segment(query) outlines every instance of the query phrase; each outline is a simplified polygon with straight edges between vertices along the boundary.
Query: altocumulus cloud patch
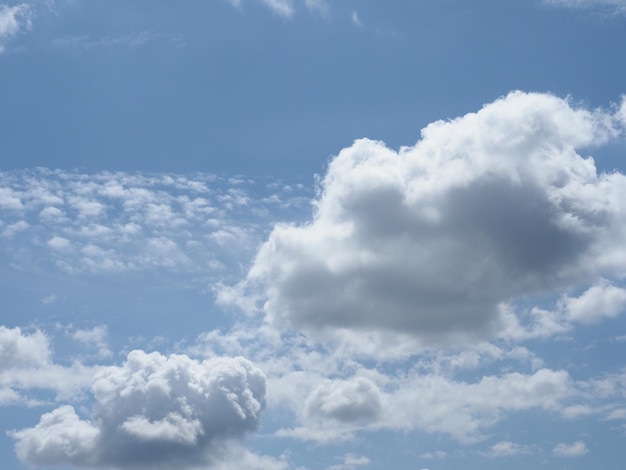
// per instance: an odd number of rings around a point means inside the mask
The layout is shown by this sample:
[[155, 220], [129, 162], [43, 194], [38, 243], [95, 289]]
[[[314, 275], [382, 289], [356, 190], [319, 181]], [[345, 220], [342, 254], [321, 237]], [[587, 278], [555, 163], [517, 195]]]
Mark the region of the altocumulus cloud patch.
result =
[[62, 465], [69, 464], [82, 467], [151, 468], [186, 468], [190, 466], [211, 463], [221, 455], [228, 439], [240, 437], [256, 428], [265, 405], [265, 375], [244, 358], [216, 358], [200, 362], [183, 355], [164, 356], [159, 353], [148, 354], [142, 351], [132, 351], [123, 365], [104, 368], [94, 376], [91, 389], [97, 402], [90, 420], [81, 418], [72, 406], [62, 406], [42, 416], [35, 427], [12, 432], [17, 453], [20, 459], [32, 465]]
[[620, 173], [598, 173], [592, 158], [583, 156], [580, 150], [608, 142], [622, 133], [621, 115], [576, 108], [570, 102], [551, 95], [513, 92], [478, 111], [447, 122], [439, 121], [426, 127], [418, 144], [395, 151], [378, 142], [364, 139], [343, 150], [332, 160], [320, 185], [313, 218], [307, 224], [278, 224], [261, 247], [248, 274], [235, 291], [223, 290], [221, 298], [224, 302], [243, 292], [261, 302], [268, 319], [276, 325], [321, 332], [406, 332], [425, 345], [463, 342], [519, 333], [519, 321], [506, 306], [522, 296], [557, 293], [602, 281], [605, 286], [622, 279], [626, 266], [626, 251], [622, 243], [626, 232], [626, 177]]

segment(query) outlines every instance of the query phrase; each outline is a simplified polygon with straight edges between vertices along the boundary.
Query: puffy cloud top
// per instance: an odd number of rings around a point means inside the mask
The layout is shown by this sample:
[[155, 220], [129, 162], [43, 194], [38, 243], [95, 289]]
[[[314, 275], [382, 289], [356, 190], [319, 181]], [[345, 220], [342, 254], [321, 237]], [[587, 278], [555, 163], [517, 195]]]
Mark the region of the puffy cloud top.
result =
[[585, 158], [576, 151], [606, 142], [620, 134], [620, 116], [572, 107], [570, 102], [551, 95], [514, 92], [475, 112], [454, 120], [434, 122], [422, 131], [422, 139], [414, 146], [393, 151], [380, 142], [360, 139], [332, 160], [320, 186], [313, 219], [305, 225], [277, 225], [257, 255], [242, 288], [261, 289], [266, 316], [276, 324], [311, 330], [387, 331], [409, 333], [424, 344], [472, 340], [502, 333], [507, 327], [503, 304], [522, 296], [568, 289], [604, 276], [620, 279], [626, 271], [626, 252], [622, 242], [626, 233], [626, 177], [619, 173], [598, 173], [592, 158]]
[[164, 356], [158, 353], [148, 354], [142, 351], [132, 351], [122, 366], [105, 367], [96, 375], [92, 387], [96, 402], [93, 419], [89, 421], [81, 419], [72, 407], [64, 406], [44, 415], [35, 427], [14, 432], [17, 453], [21, 460], [34, 465], [56, 465], [99, 466], [121, 468], [170, 468], [206, 462], [210, 459], [216, 441], [238, 436], [255, 429], [265, 405], [265, 377], [261, 371], [244, 358], [215, 358], [201, 363], [183, 355]]

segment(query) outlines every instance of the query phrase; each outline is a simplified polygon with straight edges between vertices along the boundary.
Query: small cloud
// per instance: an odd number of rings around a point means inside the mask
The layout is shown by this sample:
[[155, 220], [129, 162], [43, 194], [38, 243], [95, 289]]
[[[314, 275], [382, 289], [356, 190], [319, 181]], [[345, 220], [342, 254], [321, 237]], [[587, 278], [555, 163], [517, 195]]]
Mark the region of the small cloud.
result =
[[371, 462], [369, 458], [365, 456], [361, 456], [349, 453], [344, 456], [339, 458], [343, 460], [343, 464], [334, 465], [330, 466], [327, 470], [354, 470], [358, 466], [369, 465]]
[[594, 410], [590, 407], [585, 405], [574, 405], [564, 408], [561, 412], [562, 416], [567, 419], [575, 419], [583, 416], [587, 416], [593, 414]]
[[[294, 9], [293, 0], [257, 0], [274, 13], [279, 16], [286, 18], [291, 18], [294, 13]], [[233, 6], [237, 8], [241, 8], [242, 0], [230, 0], [230, 2]]]
[[559, 457], [578, 457], [584, 455], [588, 453], [588, 449], [586, 445], [583, 441], [578, 441], [572, 444], [559, 443], [555, 446], [552, 451], [553, 455]]
[[71, 242], [66, 238], [57, 236], [53, 236], [47, 243], [50, 248], [60, 251], [64, 251], [70, 249], [72, 246]]
[[29, 228], [29, 224], [25, 221], [22, 220], [7, 226], [1, 233], [2, 237], [7, 238], [12, 238], [16, 234], [24, 231]]
[[91, 329], [85, 330], [76, 330], [72, 335], [73, 339], [87, 345], [97, 348], [99, 357], [110, 357], [112, 353], [108, 347], [107, 341], [108, 329], [106, 325], [100, 325]]
[[360, 19], [358, 13], [355, 11], [353, 11], [351, 17], [353, 23], [358, 26], [362, 27], [363, 25], [363, 24]]
[[47, 296], [42, 299], [42, 303], [45, 305], [48, 305], [53, 303], [57, 300], [57, 296], [54, 294], [50, 294], [52, 295]]
[[493, 445], [487, 453], [491, 457], [506, 457], [518, 455], [523, 454], [529, 454], [530, 450], [527, 445], [522, 445], [508, 441], [502, 441]]
[[626, 290], [612, 285], [607, 281], [603, 281], [591, 287], [580, 296], [576, 298], [571, 298], [566, 296], [561, 299], [560, 305], [566, 313], [567, 317], [571, 321], [582, 323], [595, 323], [605, 317], [614, 317], [621, 313], [626, 306]]
[[608, 416], [606, 416], [605, 420], [626, 420], [626, 409], [622, 408], [621, 409], [617, 409], [610, 412]]

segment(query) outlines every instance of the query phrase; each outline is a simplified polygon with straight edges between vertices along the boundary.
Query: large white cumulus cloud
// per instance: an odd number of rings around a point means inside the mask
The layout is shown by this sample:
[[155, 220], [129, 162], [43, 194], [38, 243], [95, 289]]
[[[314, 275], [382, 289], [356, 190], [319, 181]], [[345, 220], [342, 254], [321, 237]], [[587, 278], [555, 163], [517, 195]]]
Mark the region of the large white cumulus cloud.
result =
[[209, 463], [223, 453], [224, 441], [256, 429], [261, 413], [265, 406], [265, 377], [261, 371], [244, 358], [216, 358], [200, 362], [183, 355], [165, 356], [159, 353], [148, 354], [142, 351], [132, 351], [122, 366], [105, 367], [95, 376], [92, 387], [96, 403], [91, 421], [80, 418], [72, 406], [64, 406], [44, 415], [35, 427], [13, 432], [17, 454], [21, 460], [33, 465], [71, 465], [88, 467], [125, 468], [182, 468]]
[[626, 177], [620, 173], [598, 173], [593, 160], [577, 153], [621, 134], [620, 116], [572, 107], [570, 102], [548, 94], [513, 92], [478, 111], [447, 122], [439, 121], [426, 127], [418, 144], [393, 151], [380, 142], [364, 139], [343, 150], [331, 162], [321, 184], [312, 221], [303, 225], [277, 225], [259, 251], [246, 279], [238, 287], [262, 293], [265, 314], [275, 324], [310, 330], [386, 331], [409, 333], [424, 344], [489, 337], [510, 329], [503, 305], [523, 296], [558, 292], [590, 285], [601, 276], [614, 281], [626, 273], [626, 251], [623, 242], [626, 231]]

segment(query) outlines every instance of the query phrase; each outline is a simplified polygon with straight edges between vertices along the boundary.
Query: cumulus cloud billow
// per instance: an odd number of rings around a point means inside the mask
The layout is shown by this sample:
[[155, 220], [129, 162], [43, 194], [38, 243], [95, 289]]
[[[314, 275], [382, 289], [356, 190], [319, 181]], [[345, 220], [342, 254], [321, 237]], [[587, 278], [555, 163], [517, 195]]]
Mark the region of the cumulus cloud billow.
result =
[[34, 427], [12, 432], [18, 457], [28, 464], [41, 466], [62, 465], [114, 468], [171, 468], [210, 463], [214, 453], [217, 457], [223, 453], [224, 441], [255, 429], [265, 405], [265, 377], [261, 371], [244, 358], [216, 358], [200, 362], [183, 355], [164, 356], [158, 353], [148, 354], [142, 351], [132, 351], [123, 365], [103, 368], [94, 378], [92, 388], [96, 403], [91, 420], [80, 418], [72, 406], [62, 406], [42, 416], [40, 422]]
[[[626, 272], [626, 250], [623, 243], [626, 232], [626, 177], [618, 172], [599, 174], [592, 159], [581, 152], [618, 137], [623, 131], [619, 115], [573, 107], [570, 101], [546, 94], [515, 92], [455, 120], [434, 122], [425, 128], [418, 144], [395, 151], [380, 142], [364, 139], [341, 151], [330, 163], [326, 174], [321, 181], [313, 218], [307, 224], [278, 224], [258, 252], [246, 279], [238, 286], [238, 291], [261, 300], [268, 319], [276, 325], [315, 331], [380, 331], [408, 333], [425, 345], [453, 341], [460, 342], [498, 336], [511, 329], [512, 320], [505, 305], [521, 297], [568, 292], [596, 282], [601, 277], [618, 282]], [[612, 316], [621, 302], [621, 296], [615, 291], [602, 316]], [[573, 305], [572, 318], [582, 319], [582, 305]]]

